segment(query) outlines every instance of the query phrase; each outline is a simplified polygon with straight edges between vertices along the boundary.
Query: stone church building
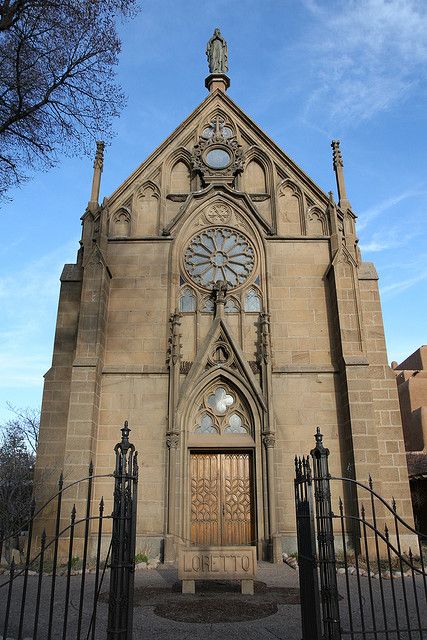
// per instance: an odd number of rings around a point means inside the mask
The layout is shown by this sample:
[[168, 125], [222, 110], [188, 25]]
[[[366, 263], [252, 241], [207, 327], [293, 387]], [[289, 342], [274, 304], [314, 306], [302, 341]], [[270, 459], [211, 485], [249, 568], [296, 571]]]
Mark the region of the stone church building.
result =
[[[294, 454], [307, 454], [313, 446], [316, 425], [320, 427], [329, 448], [332, 473], [366, 481], [370, 473], [381, 496], [396, 498], [399, 513], [409, 519], [412, 515], [407, 469], [395, 377], [388, 366], [376, 271], [372, 263], [363, 262], [357, 243], [356, 218], [346, 194], [339, 141], [332, 143], [338, 198], [326, 193], [235, 104], [228, 94], [226, 43], [216, 31], [207, 48], [211, 74], [206, 78], [207, 97], [113, 193], [98, 204], [104, 145], [98, 142], [91, 199], [82, 219], [82, 239], [75, 264], [64, 265], [52, 365], [45, 378], [37, 469], [63, 469], [66, 482], [85, 476], [91, 458], [97, 475], [110, 473], [114, 465], [113, 448], [124, 420], [129, 420], [131, 438], [140, 456], [137, 550], [147, 544], [153, 556], [161, 549], [166, 561], [174, 561], [179, 545], [192, 543], [218, 545], [255, 544], [260, 557], [280, 560], [282, 550], [295, 551]], [[95, 498], [106, 491], [100, 480], [96, 485]]]

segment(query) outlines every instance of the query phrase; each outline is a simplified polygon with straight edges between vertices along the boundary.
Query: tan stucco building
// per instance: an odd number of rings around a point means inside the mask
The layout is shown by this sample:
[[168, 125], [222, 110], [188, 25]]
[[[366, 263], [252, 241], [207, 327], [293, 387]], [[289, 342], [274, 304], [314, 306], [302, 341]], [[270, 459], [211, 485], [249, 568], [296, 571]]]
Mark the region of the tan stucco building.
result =
[[393, 362], [392, 367], [395, 372], [396, 376], [406, 451], [415, 522], [418, 529], [427, 535], [427, 345], [422, 345], [401, 363]]
[[[294, 455], [310, 451], [316, 426], [320, 426], [331, 453], [330, 464], [334, 475], [351, 475], [365, 481], [371, 473], [378, 491], [388, 500], [395, 495], [400, 514], [409, 518], [412, 512], [395, 376], [388, 366], [376, 269], [362, 259], [357, 245], [356, 220], [345, 191], [343, 164], [338, 142], [333, 142], [333, 162], [338, 188], [338, 203], [321, 189], [229, 98], [227, 75], [213, 72], [207, 79], [208, 96], [148, 158], [99, 207], [98, 200], [103, 148], [98, 145], [91, 200], [82, 219], [82, 239], [76, 263], [65, 265], [62, 276], [53, 362], [45, 378], [38, 469], [63, 469], [67, 480], [84, 476], [91, 458], [97, 475], [112, 471], [113, 448], [124, 420], [128, 419], [141, 458], [137, 547], [148, 543], [153, 554], [163, 545], [165, 559], [173, 561], [178, 544], [193, 542], [223, 544], [256, 543], [260, 556], [280, 559], [282, 550], [295, 550]], [[104, 490], [98, 482], [96, 497]]]

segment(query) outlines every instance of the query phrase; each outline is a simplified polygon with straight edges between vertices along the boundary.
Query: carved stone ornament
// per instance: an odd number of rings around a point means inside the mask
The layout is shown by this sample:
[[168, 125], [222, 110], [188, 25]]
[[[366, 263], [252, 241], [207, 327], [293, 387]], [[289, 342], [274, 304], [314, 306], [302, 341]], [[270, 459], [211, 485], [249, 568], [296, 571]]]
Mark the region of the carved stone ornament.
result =
[[243, 171], [244, 164], [242, 146], [238, 143], [233, 131], [225, 122], [221, 116], [217, 115], [203, 132], [194, 148], [192, 158], [192, 169], [200, 174], [205, 185], [212, 183], [232, 184], [236, 175]]
[[254, 374], [258, 374], [259, 372], [259, 368], [258, 364], [256, 360], [252, 360], [248, 362], [251, 369]]
[[180, 366], [180, 373], [183, 374], [187, 375], [189, 372], [193, 364], [193, 362], [191, 361], [181, 361]]
[[343, 162], [342, 155], [340, 149], [340, 142], [339, 140], [336, 140], [332, 141], [331, 146], [333, 150], [333, 166], [335, 170], [336, 170], [338, 166], [343, 166]]
[[227, 343], [221, 340], [217, 342], [208, 359], [209, 364], [213, 366], [218, 365], [223, 365], [221, 366], [229, 365], [233, 359], [233, 356]]
[[166, 435], [166, 443], [169, 449], [173, 448], [174, 449], [178, 448], [179, 444], [180, 437], [178, 432], [168, 432]]
[[205, 217], [208, 223], [217, 224], [219, 223], [222, 224], [228, 223], [232, 214], [232, 210], [226, 203], [218, 202], [211, 205], [206, 209], [205, 213]]
[[102, 141], [97, 141], [96, 144], [97, 150], [96, 148], [96, 153], [94, 161], [94, 169], [97, 169], [102, 172], [103, 168], [104, 154], [105, 143]]
[[258, 364], [266, 363], [266, 364], [270, 362], [270, 325], [269, 314], [263, 312], [260, 313], [259, 330], [259, 343], [258, 360]]
[[263, 443], [266, 448], [271, 448], [275, 446], [275, 434], [271, 432], [267, 433], [265, 433], [262, 438], [263, 439]]
[[176, 364], [180, 361], [181, 353], [181, 345], [180, 341], [181, 335], [180, 331], [181, 319], [181, 314], [177, 313], [173, 313], [170, 317], [170, 334], [168, 340], [167, 359], [167, 363], [170, 367]]
[[224, 280], [220, 280], [215, 282], [213, 286], [214, 300], [215, 304], [225, 304], [225, 300], [227, 292], [227, 284]]

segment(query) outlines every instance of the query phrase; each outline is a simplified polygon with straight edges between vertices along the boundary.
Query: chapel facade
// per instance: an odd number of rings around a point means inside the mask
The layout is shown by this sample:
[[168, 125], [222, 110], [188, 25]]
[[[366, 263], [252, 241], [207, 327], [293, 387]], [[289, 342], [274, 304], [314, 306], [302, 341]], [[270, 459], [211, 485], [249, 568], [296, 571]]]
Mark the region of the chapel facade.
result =
[[[161, 548], [165, 561], [174, 561], [179, 545], [196, 544], [222, 545], [255, 544], [260, 557], [280, 561], [282, 550], [295, 551], [294, 456], [311, 451], [315, 427], [319, 426], [330, 449], [331, 473], [367, 481], [370, 474], [380, 495], [389, 500], [394, 495], [400, 515], [412, 517], [408, 476], [395, 378], [388, 366], [376, 271], [372, 263], [363, 261], [357, 243], [356, 218], [346, 194], [339, 141], [332, 143], [338, 198], [324, 192], [228, 96], [226, 44], [218, 30], [207, 47], [211, 73], [206, 80], [209, 95], [141, 165], [111, 195], [98, 204], [104, 145], [98, 143], [91, 199], [82, 219], [82, 240], [75, 264], [65, 264], [62, 276], [52, 368], [46, 373], [37, 468], [63, 470], [67, 481], [85, 476], [91, 458], [97, 475], [110, 473], [114, 465], [113, 448], [125, 418], [140, 457], [137, 550], [148, 544], [152, 556]], [[102, 481], [95, 486], [97, 497], [103, 492]]]

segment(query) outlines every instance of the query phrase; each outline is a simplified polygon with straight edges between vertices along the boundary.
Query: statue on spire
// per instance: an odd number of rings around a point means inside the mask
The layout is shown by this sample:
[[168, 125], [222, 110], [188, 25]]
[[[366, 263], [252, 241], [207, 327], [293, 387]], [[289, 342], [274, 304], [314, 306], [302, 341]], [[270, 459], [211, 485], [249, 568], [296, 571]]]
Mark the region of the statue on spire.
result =
[[228, 70], [228, 49], [227, 44], [221, 33], [219, 28], [216, 28], [212, 36], [207, 45], [206, 53], [208, 62], [210, 74], [225, 74]]

